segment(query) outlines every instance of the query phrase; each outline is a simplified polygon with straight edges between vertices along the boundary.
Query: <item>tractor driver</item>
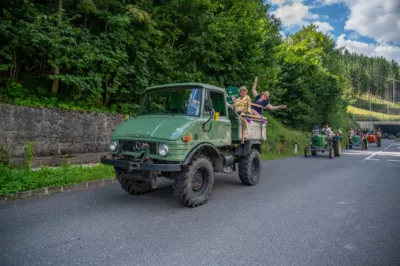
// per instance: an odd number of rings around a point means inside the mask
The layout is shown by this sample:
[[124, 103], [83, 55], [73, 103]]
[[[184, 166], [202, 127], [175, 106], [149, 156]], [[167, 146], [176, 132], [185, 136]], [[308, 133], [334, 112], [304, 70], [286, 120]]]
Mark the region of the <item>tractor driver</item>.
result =
[[317, 135], [318, 137], [319, 133], [319, 127], [316, 125], [315, 124], [313, 131], [312, 130], [312, 135], [311, 140], [313, 145], [315, 145], [315, 140]]
[[328, 138], [329, 140], [332, 134], [332, 131], [327, 122], [322, 130], [322, 133], [328, 136]]
[[362, 136], [364, 137], [368, 137], [369, 133], [369, 130], [366, 128], [365, 127], [362, 131]]

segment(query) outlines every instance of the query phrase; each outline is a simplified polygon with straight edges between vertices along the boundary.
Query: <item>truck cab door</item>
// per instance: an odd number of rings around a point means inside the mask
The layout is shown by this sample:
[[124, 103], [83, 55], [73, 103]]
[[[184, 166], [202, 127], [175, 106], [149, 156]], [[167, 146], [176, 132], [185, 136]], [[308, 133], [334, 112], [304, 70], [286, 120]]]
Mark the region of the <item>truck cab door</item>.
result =
[[[211, 99], [212, 101], [213, 107], [216, 113], [205, 126], [206, 131], [205, 134], [205, 141], [212, 143], [216, 146], [224, 146], [231, 145], [231, 123], [228, 116], [228, 112], [226, 98], [226, 94], [218, 91], [206, 90], [205, 97], [207, 99]], [[207, 119], [210, 118], [211, 112], [210, 112], [204, 108], [203, 117]], [[217, 120], [214, 118], [218, 117]]]

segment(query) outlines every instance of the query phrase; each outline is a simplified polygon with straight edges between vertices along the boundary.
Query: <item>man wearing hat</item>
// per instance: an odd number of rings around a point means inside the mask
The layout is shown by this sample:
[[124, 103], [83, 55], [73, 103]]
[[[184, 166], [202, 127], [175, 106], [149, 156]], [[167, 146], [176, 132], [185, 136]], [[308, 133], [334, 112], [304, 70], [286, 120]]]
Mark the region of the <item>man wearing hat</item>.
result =
[[261, 95], [257, 93], [256, 89], [258, 81], [258, 77], [256, 77], [252, 88], [253, 95], [255, 98], [255, 104], [259, 105], [261, 106], [252, 106], [252, 114], [255, 115], [260, 116], [262, 112], [263, 111], [261, 110], [266, 108], [272, 111], [272, 110], [283, 109], [287, 107], [286, 105], [272, 106], [269, 102], [270, 93], [267, 91], [261, 93]]
[[[232, 100], [235, 102], [231, 106], [233, 109], [234, 107], [236, 111], [239, 116], [242, 112], [249, 112], [247, 113], [251, 114], [251, 99], [247, 94], [248, 91], [246, 87], [245, 86], [241, 86], [238, 91], [240, 95], [240, 98], [237, 100], [240, 100], [240, 102], [236, 100], [234, 96], [232, 96]], [[243, 102], [248, 102], [248, 104], [246, 103]]]
[[311, 137], [311, 141], [314, 146], [315, 144], [316, 136], [318, 136], [320, 132], [319, 131], [319, 127], [316, 125], [315, 125], [312, 132]]

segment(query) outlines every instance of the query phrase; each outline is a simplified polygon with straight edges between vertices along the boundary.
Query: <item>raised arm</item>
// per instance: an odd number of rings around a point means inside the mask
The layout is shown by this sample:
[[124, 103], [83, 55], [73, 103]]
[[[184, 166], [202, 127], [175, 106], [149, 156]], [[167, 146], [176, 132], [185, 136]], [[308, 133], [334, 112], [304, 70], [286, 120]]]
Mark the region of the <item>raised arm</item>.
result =
[[252, 89], [253, 95], [255, 98], [256, 96], [257, 98], [258, 94], [256, 90], [257, 85], [258, 81], [258, 76], [256, 77], [255, 78]]
[[287, 107], [286, 105], [272, 106], [274, 105], [268, 104], [265, 108], [270, 110], [273, 111], [271, 110], [283, 109]]

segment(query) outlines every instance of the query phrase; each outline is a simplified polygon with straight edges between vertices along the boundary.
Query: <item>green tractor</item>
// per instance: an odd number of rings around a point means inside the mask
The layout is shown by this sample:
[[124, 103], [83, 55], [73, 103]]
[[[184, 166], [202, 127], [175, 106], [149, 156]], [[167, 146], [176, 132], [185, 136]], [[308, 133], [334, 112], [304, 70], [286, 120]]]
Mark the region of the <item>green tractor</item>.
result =
[[328, 152], [328, 158], [333, 159], [336, 155], [336, 157], [340, 157], [341, 152], [341, 148], [340, 139], [335, 136], [330, 140], [329, 140], [327, 135], [323, 134], [318, 135], [313, 138], [315, 139], [310, 141], [310, 147], [308, 146], [307, 145], [304, 149], [304, 155], [305, 157], [309, 157], [310, 153], [312, 156], [317, 156], [317, 154], [321, 152], [322, 153]]
[[147, 193], [156, 189], [159, 178], [163, 177], [173, 181], [173, 188], [174, 194], [181, 204], [187, 207], [197, 207], [207, 202], [212, 190], [216, 173], [233, 173], [238, 169], [239, 180], [245, 185], [253, 186], [258, 184], [261, 178], [261, 145], [267, 136], [267, 121], [265, 117], [239, 116], [227, 102], [228, 94], [235, 94], [235, 88], [228, 90], [207, 84], [197, 83], [180, 83], [156, 86], [146, 89], [142, 96], [142, 101], [136, 116], [118, 125], [111, 136], [109, 154], [101, 157], [101, 163], [113, 166], [115, 171], [116, 177], [123, 190], [132, 195], [138, 195]]
[[351, 139], [350, 138], [348, 142], [346, 145], [346, 149], [352, 149], [354, 145], [355, 146], [357, 147], [361, 146], [362, 150], [367, 149], [368, 149], [368, 139], [364, 136], [366, 135], [353, 135]]

